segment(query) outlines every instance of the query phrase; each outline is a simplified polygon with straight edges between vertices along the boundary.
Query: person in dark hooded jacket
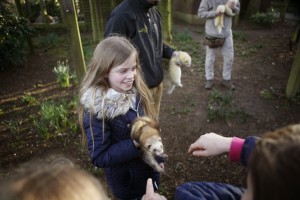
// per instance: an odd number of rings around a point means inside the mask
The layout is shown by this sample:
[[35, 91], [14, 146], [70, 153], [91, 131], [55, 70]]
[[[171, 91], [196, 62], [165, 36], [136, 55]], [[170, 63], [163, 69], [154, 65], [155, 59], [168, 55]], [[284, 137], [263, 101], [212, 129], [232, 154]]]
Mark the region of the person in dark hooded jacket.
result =
[[174, 49], [163, 43], [162, 32], [161, 15], [156, 6], [159, 0], [124, 0], [111, 12], [106, 23], [104, 36], [107, 37], [113, 34], [120, 34], [125, 36], [130, 39], [139, 50], [140, 60], [144, 79], [153, 96], [156, 111], [159, 115], [160, 106], [163, 90], [163, 86], [162, 82], [164, 77], [162, 65], [163, 58], [169, 59], [173, 56], [178, 56], [178, 52]]

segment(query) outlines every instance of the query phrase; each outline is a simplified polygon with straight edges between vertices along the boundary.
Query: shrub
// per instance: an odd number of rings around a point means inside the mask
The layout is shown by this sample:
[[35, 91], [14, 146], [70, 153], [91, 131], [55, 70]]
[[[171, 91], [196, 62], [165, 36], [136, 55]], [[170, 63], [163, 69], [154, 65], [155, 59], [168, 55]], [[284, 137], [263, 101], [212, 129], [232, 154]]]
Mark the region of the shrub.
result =
[[270, 8], [266, 13], [260, 12], [255, 13], [257, 14], [252, 15], [250, 19], [255, 23], [257, 24], [271, 26], [276, 22], [276, 18], [278, 18], [277, 16], [277, 12], [274, 8]]
[[15, 65], [20, 64], [26, 60], [26, 53], [27, 55], [26, 46], [26, 42], [31, 35], [33, 35], [34, 31], [29, 25], [27, 20], [24, 18], [15, 16], [10, 8], [11, 8], [11, 4], [4, 0], [0, 0], [0, 61], [1, 59], [0, 68], [2, 70], [11, 65]]

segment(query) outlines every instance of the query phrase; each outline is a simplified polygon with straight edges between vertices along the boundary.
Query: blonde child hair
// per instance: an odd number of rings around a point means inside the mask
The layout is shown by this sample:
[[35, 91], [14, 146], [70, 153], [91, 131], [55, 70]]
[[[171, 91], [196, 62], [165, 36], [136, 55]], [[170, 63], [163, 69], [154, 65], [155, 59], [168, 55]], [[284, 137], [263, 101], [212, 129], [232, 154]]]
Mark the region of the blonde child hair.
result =
[[51, 164], [44, 161], [37, 161], [28, 163], [18, 170], [13, 177], [2, 183], [1, 187], [0, 196], [0, 200], [41, 200], [45, 199], [50, 200], [107, 200], [109, 199], [103, 187], [97, 179], [90, 174], [74, 165], [68, 158], [61, 157], [54, 160]]
[[[95, 91], [98, 88], [100, 88], [106, 92], [109, 88], [108, 79], [107, 77], [111, 69], [121, 64], [127, 60], [133, 53], [136, 54], [136, 59], [137, 63], [136, 70], [137, 72], [135, 77], [134, 86], [140, 96], [141, 100], [141, 104], [143, 107], [146, 115], [156, 120], [157, 115], [154, 108], [152, 97], [144, 81], [141, 73], [142, 73], [137, 49], [134, 46], [128, 39], [122, 36], [115, 35], [110, 37], [106, 38], [99, 43], [95, 49], [93, 56], [89, 65], [86, 73], [81, 83], [79, 90], [79, 100], [87, 90], [91, 88]], [[86, 145], [86, 135], [83, 126], [83, 120], [84, 110], [82, 105], [79, 105], [78, 108], [79, 122], [81, 126], [83, 138], [83, 144]], [[90, 108], [91, 116], [93, 110]], [[91, 102], [95, 102], [92, 99]]]

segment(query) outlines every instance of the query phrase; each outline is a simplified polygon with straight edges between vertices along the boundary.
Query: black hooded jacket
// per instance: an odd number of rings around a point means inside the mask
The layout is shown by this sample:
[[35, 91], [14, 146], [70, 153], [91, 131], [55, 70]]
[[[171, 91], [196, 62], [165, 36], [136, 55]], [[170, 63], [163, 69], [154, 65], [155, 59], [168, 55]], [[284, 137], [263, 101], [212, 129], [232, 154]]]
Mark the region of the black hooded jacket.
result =
[[169, 46], [163, 43], [162, 34], [161, 16], [158, 10], [153, 4], [148, 2], [145, 0], [125, 0], [117, 6], [110, 14], [106, 23], [104, 36], [107, 37], [114, 33], [117, 33], [127, 37], [132, 41], [139, 51], [140, 56], [140, 60], [144, 78], [149, 88], [157, 87], [163, 80], [163, 76], [162, 59], [165, 58], [170, 59], [175, 49], [170, 48]]

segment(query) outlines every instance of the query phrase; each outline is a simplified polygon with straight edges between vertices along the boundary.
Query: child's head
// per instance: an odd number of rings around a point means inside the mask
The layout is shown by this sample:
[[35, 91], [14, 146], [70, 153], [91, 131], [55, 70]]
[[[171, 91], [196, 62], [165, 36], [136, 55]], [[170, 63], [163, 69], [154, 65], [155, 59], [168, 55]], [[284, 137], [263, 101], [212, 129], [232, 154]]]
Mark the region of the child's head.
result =
[[128, 78], [130, 81], [134, 80], [134, 85], [141, 84], [138, 82], [142, 81], [141, 76], [141, 68], [140, 68], [138, 52], [137, 50], [129, 40], [124, 37], [120, 36], [112, 36], [103, 40], [99, 43], [94, 51], [93, 56], [89, 65], [85, 76], [82, 81], [81, 88], [82, 92], [84, 92], [89, 88], [96, 88], [100, 87], [106, 90], [111, 87], [122, 93], [122, 87], [126, 88], [126, 84], [121, 85], [121, 91], [119, 87], [115, 88], [113, 87], [116, 86], [112, 84], [112, 80], [110, 75], [116, 75], [116, 71], [118, 75], [123, 75], [127, 72], [131, 72], [131, 73]]
[[245, 195], [244, 200], [260, 200], [273, 199], [271, 200], [299, 199], [300, 195], [300, 142], [300, 125], [294, 125], [279, 129], [273, 132], [266, 133], [262, 138], [258, 140], [254, 151], [251, 156], [249, 166], [248, 183], [248, 190]]
[[[21, 169], [10, 179], [6, 182], [4, 182], [1, 188], [0, 199], [5, 200], [40, 200], [44, 199], [51, 200], [105, 200], [109, 199], [101, 184], [96, 178], [84, 171], [74, 166], [71, 161], [65, 158], [60, 158], [58, 162], [45, 164], [47, 163], [34, 162]], [[64, 160], [68, 162], [61, 162]]]
[[[139, 94], [141, 98], [141, 102], [145, 110], [146, 115], [156, 119], [156, 114], [153, 107], [152, 102], [152, 97], [149, 92], [148, 88], [143, 79], [139, 59], [138, 51], [134, 46], [127, 38], [120, 36], [112, 36], [107, 38], [106, 38], [99, 43], [96, 48], [86, 73], [83, 79], [80, 87], [79, 96], [80, 97], [89, 89], [93, 89], [100, 88], [106, 92], [110, 87], [114, 89], [119, 92], [124, 93], [129, 90], [134, 86]], [[79, 111], [79, 115], [82, 115], [81, 111]]]

